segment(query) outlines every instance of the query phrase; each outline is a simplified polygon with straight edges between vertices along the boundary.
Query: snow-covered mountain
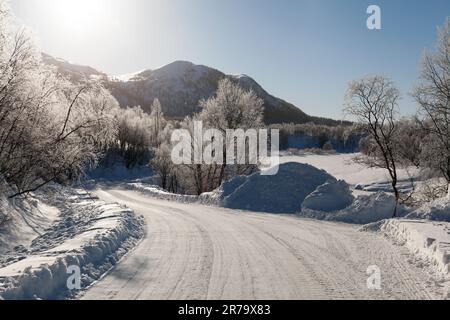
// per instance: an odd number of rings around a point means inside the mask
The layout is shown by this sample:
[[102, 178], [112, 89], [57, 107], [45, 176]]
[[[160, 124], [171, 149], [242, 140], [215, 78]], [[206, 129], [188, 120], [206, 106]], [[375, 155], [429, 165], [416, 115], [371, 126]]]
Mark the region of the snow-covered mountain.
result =
[[106, 77], [106, 74], [88, 66], [84, 66], [73, 64], [65, 60], [59, 58], [55, 58], [47, 54], [43, 53], [42, 56], [43, 62], [49, 65], [55, 66], [57, 69], [57, 71], [67, 77], [73, 81], [78, 81], [84, 78], [91, 78], [93, 77], [102, 78]]
[[60, 72], [75, 80], [82, 76], [102, 78], [107, 87], [117, 99], [122, 107], [139, 105], [148, 112], [153, 101], [158, 98], [162, 104], [163, 110], [167, 117], [180, 119], [200, 111], [198, 100], [212, 97], [217, 89], [219, 80], [227, 77], [238, 83], [245, 89], [252, 89], [264, 101], [265, 111], [265, 120], [266, 124], [279, 123], [303, 123], [310, 122], [336, 124], [334, 120], [311, 117], [295, 106], [270, 94], [253, 79], [246, 75], [228, 75], [218, 70], [202, 65], [198, 65], [185, 61], [178, 61], [154, 70], [147, 70], [120, 76], [109, 76], [93, 68], [75, 65], [65, 61], [44, 55], [44, 62], [56, 66]]
[[292, 122], [303, 123], [311, 120], [309, 116], [299, 109], [283, 100], [275, 97], [266, 92], [257, 82], [248, 76], [244, 75], [235, 76], [227, 75], [220, 71], [203, 65], [196, 65], [190, 62], [182, 61], [177, 61], [158, 69], [144, 71], [129, 77], [110, 77], [109, 88], [122, 106], [141, 105], [146, 111], [156, 97], [160, 100], [164, 109], [164, 113], [170, 117], [181, 118], [200, 111], [197, 101], [214, 96], [219, 80], [226, 77], [231, 78], [246, 89], [252, 89], [265, 103], [265, 117], [266, 123]]

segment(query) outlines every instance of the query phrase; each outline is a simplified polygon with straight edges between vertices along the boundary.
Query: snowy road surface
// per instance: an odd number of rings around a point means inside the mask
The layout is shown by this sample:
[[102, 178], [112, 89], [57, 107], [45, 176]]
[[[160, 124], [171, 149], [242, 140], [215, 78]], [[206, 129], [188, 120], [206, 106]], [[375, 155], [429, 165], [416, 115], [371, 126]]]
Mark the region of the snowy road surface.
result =
[[[212, 207], [182, 204], [148, 198], [136, 191], [113, 189], [96, 191], [103, 200], [125, 204], [144, 216], [147, 223], [147, 234], [144, 240], [109, 274], [87, 291], [83, 299], [426, 299], [435, 298], [435, 294], [429, 289], [430, 280], [424, 271], [408, 263], [408, 254], [402, 248], [393, 246], [386, 240], [375, 234], [358, 232], [356, 226], [326, 222], [301, 219], [291, 216], [242, 212]], [[381, 269], [381, 290], [368, 290], [366, 270], [374, 264]]]

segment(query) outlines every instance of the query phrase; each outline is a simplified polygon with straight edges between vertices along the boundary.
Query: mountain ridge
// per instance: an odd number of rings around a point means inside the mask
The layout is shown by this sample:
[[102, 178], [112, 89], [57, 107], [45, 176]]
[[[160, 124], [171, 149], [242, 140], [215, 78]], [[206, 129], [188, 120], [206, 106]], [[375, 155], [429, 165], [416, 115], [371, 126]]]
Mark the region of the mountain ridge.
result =
[[58, 72], [68, 77], [73, 81], [80, 81], [83, 77], [100, 79], [118, 101], [122, 108], [140, 105], [145, 112], [149, 112], [154, 99], [159, 99], [163, 107], [163, 111], [169, 118], [178, 119], [193, 115], [201, 110], [198, 103], [201, 99], [207, 99], [215, 95], [219, 81], [224, 78], [228, 78], [237, 83], [246, 90], [253, 90], [264, 102], [264, 119], [266, 124], [291, 123], [299, 124], [311, 122], [318, 124], [338, 125], [341, 121], [310, 116], [294, 105], [269, 93], [253, 78], [245, 74], [237, 75], [228, 75], [214, 68], [182, 60], [178, 60], [157, 69], [150, 69], [119, 76], [110, 76], [91, 67], [73, 64], [63, 60], [54, 58], [48, 54], [43, 54], [44, 63], [57, 67]]

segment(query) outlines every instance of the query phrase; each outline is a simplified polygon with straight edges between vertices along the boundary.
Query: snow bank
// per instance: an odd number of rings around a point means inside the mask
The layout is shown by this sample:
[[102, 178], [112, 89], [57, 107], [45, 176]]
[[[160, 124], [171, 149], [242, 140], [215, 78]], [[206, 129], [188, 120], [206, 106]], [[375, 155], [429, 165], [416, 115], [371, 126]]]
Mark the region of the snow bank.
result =
[[319, 186], [329, 181], [334, 183], [336, 179], [323, 170], [320, 170], [310, 165], [297, 163], [285, 163], [280, 166], [278, 174], [271, 176], [264, 176], [256, 173], [248, 177], [239, 177], [227, 183], [222, 190], [227, 194], [223, 197], [222, 206], [233, 209], [249, 210], [258, 212], [281, 213], [297, 213], [300, 209], [304, 199], [314, 191]]
[[[5, 260], [9, 260], [14, 258], [6, 253], [16, 248], [16, 251], [22, 251], [22, 247], [29, 246], [33, 240], [44, 232], [58, 217], [59, 211], [56, 207], [46, 204], [33, 194], [26, 198], [18, 197], [14, 199], [9, 199], [6, 197], [14, 192], [4, 183], [0, 182], [0, 268]], [[15, 257], [19, 258], [20, 254]]]
[[[349, 206], [343, 209], [332, 211], [326, 211], [308, 208], [307, 206], [302, 207], [302, 209], [299, 215], [306, 218], [334, 221], [356, 224], [366, 224], [382, 220], [391, 218], [393, 215], [395, 207], [395, 198], [391, 195], [381, 192], [372, 195], [360, 196]], [[402, 212], [402, 207], [398, 210]], [[332, 198], [332, 194], [328, 197]]]
[[143, 217], [136, 217], [132, 211], [117, 204], [109, 204], [93, 199], [86, 193], [80, 192], [66, 198], [72, 209], [62, 213], [59, 223], [55, 224], [41, 236], [34, 240], [32, 245], [23, 259], [0, 268], [0, 298], [7, 299], [59, 299], [74, 296], [78, 291], [70, 291], [67, 286], [68, 278], [74, 273], [67, 273], [74, 267], [79, 267], [81, 272], [81, 289], [84, 289], [114, 266], [143, 236]]
[[147, 195], [158, 199], [178, 202], [181, 203], [194, 203], [199, 202], [199, 196], [184, 195], [171, 193], [157, 186], [139, 182], [134, 183], [129, 183], [125, 186], [131, 190], [136, 190], [141, 192]]
[[126, 188], [139, 191], [151, 197], [163, 200], [174, 201], [180, 203], [197, 203], [205, 205], [217, 206], [221, 206], [222, 201], [240, 186], [245, 182], [246, 177], [239, 176], [231, 180], [223, 183], [221, 187], [211, 192], [206, 192], [200, 195], [201, 196], [176, 194], [168, 192], [158, 186], [141, 182], [127, 183]]
[[433, 269], [450, 279], [450, 223], [446, 222], [437, 222], [421, 220], [399, 219], [392, 219], [364, 227], [362, 231], [376, 231], [380, 232], [397, 244], [406, 246], [416, 257], [418, 257]]

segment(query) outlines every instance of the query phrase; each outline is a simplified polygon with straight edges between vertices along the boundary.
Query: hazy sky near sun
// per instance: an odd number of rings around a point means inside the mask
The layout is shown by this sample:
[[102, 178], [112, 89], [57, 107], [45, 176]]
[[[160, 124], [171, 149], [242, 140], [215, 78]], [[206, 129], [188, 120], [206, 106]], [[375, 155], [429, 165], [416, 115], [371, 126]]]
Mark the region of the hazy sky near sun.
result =
[[[401, 107], [403, 113], [414, 113], [416, 108], [408, 95], [419, 75], [419, 63], [424, 49], [433, 47], [436, 40], [436, 28], [444, 23], [446, 16], [450, 16], [450, 0], [369, 0], [133, 0], [9, 0], [13, 11], [23, 22], [34, 30], [43, 51], [75, 63], [92, 66], [113, 76], [161, 66], [177, 60], [186, 60], [210, 66], [231, 74], [245, 73], [251, 76], [271, 93], [293, 103], [311, 115], [340, 118], [346, 88], [349, 81], [373, 73], [388, 75], [398, 84], [404, 95]], [[382, 30], [372, 32], [366, 28], [367, 8], [371, 4], [380, 5], [382, 15]]]

